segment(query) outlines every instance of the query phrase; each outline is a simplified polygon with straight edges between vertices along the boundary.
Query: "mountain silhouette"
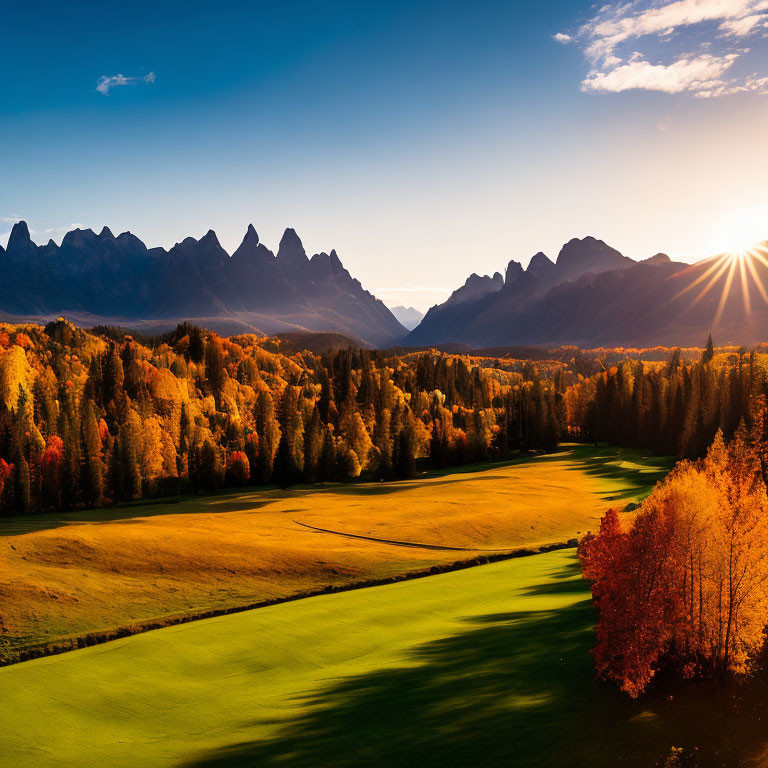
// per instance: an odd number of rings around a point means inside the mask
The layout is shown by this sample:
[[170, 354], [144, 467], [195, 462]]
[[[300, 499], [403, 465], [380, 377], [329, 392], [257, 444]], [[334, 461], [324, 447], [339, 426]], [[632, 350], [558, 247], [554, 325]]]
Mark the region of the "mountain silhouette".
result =
[[225, 333], [257, 330], [266, 333], [317, 331], [338, 332], [375, 347], [398, 343], [408, 333], [386, 306], [367, 291], [347, 272], [335, 251], [308, 256], [295, 230], [286, 228], [276, 255], [260, 242], [253, 225], [249, 225], [242, 242], [230, 257], [211, 229], [199, 240], [190, 236], [168, 250], [148, 247], [128, 231], [116, 236], [105, 226], [98, 235], [90, 229], [76, 229], [66, 234], [59, 247], [52, 241], [40, 247], [33, 242], [26, 222], [15, 223], [5, 250], [0, 247], [0, 312], [10, 319], [43, 319], [63, 314], [82, 323], [151, 324], [159, 328], [188, 318]]
[[[498, 273], [493, 277], [474, 275], [444, 303], [431, 308], [419, 326], [406, 337], [405, 345], [414, 346], [458, 343], [476, 348], [522, 345], [552, 346], [570, 344], [583, 347], [610, 346], [701, 345], [712, 332], [720, 343], [755, 344], [768, 338], [768, 267], [762, 258], [748, 256], [741, 259], [724, 254], [693, 264], [675, 262], [662, 252], [640, 262], [630, 259], [593, 236], [566, 242], [554, 263], [542, 253], [535, 254], [525, 271], [518, 262], [510, 261], [503, 284], [499, 286]], [[768, 242], [762, 250], [755, 253], [768, 254]]]

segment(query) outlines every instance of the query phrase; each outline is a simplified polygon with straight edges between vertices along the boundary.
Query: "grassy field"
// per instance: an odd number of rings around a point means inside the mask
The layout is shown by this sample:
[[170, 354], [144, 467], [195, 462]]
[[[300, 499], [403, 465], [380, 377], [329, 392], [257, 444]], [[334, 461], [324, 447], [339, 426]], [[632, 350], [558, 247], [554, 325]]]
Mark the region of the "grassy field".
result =
[[[605, 447], [568, 446], [559, 454], [420, 477], [413, 481], [335, 485], [287, 490], [260, 490], [84, 512], [0, 519], [0, 654], [10, 658], [21, 648], [147, 621], [254, 602], [362, 580], [379, 578], [473, 557], [478, 553], [567, 540], [593, 528], [610, 505], [621, 507], [645, 495], [669, 465], [665, 460]], [[320, 532], [310, 526], [387, 542]]]
[[723, 715], [710, 696], [657, 696], [634, 702], [594, 679], [589, 649], [593, 643], [591, 606], [572, 551], [561, 551], [385, 586], [320, 597], [163, 629], [99, 646], [0, 669], [0, 765], [17, 768], [167, 766], [191, 768], [361, 766], [442, 766], [499, 765], [524, 766], [651, 766], [672, 746], [699, 745], [704, 765], [737, 765], [737, 760], [760, 751], [768, 741], [764, 728], [752, 729], [749, 738], [739, 718]]

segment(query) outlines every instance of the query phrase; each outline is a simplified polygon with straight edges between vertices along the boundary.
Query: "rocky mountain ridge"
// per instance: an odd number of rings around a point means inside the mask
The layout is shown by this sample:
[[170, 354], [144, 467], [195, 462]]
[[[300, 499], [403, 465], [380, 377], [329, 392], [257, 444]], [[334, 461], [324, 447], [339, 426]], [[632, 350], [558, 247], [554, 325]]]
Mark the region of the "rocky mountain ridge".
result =
[[26, 222], [15, 223], [6, 249], [0, 248], [0, 312], [11, 318], [45, 318], [62, 314], [94, 322], [151, 323], [156, 327], [186, 319], [229, 333], [248, 330], [272, 333], [299, 331], [330, 331], [345, 334], [377, 347], [398, 342], [408, 333], [385, 305], [362, 287], [346, 270], [335, 251], [308, 256], [295, 230], [286, 228], [276, 255], [260, 241], [253, 225], [249, 225], [241, 244], [230, 257], [211, 229], [200, 240], [189, 236], [169, 249], [149, 248], [129, 231], [116, 236], [105, 226], [98, 235], [90, 229], [76, 229], [66, 234], [59, 247], [53, 240], [40, 247], [32, 241]]

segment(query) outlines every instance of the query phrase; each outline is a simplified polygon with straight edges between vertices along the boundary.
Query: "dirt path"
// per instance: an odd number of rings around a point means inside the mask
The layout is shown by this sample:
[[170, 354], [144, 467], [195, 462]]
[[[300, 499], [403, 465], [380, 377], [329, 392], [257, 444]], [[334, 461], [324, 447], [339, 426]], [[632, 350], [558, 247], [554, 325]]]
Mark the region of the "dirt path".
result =
[[416, 548], [421, 548], [431, 550], [453, 551], [476, 552], [511, 552], [520, 549], [519, 547], [492, 548], [468, 547], [460, 547], [401, 541], [379, 538], [346, 532], [322, 528], [303, 523], [294, 519], [293, 522], [306, 528], [319, 532], [341, 536], [349, 538], [364, 540], [398, 546]]

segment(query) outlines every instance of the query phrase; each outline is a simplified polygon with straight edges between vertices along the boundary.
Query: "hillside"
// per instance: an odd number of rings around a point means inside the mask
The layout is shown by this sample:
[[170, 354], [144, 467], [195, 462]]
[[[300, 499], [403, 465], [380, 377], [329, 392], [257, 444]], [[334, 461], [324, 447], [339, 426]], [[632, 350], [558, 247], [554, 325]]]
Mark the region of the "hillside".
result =
[[442, 766], [456, 768], [479, 764], [588, 768], [648, 768], [675, 746], [695, 747], [702, 766], [748, 765], [766, 749], [761, 717], [766, 702], [758, 689], [736, 712], [709, 689], [694, 688], [655, 692], [636, 702], [594, 678], [592, 655], [594, 611], [572, 552], [555, 552], [375, 588], [325, 596], [174, 627], [0, 670], [2, 721], [0, 750], [9, 766], [33, 768], [169, 765], [196, 768], [359, 766]]
[[461, 473], [433, 475], [395, 483], [370, 483], [240, 491], [226, 495], [184, 498], [147, 505], [0, 519], [0, 661], [13, 658], [25, 649], [53, 644], [65, 647], [76, 637], [216, 609], [224, 609], [374, 579], [383, 578], [494, 553], [565, 542], [597, 526], [611, 496], [621, 507], [641, 499], [664, 473], [669, 463], [643, 453], [569, 446], [556, 455], [492, 466], [480, 465]]
[[213, 230], [198, 240], [188, 237], [168, 250], [148, 247], [128, 231], [116, 236], [105, 226], [98, 235], [91, 230], [75, 229], [64, 236], [60, 246], [51, 240], [41, 247], [32, 242], [26, 222], [15, 223], [5, 250], [0, 247], [0, 314], [13, 319], [50, 320], [63, 313], [83, 324], [120, 324], [143, 329], [169, 330], [180, 320], [194, 320], [222, 333], [252, 332], [329, 331], [360, 338], [372, 346], [386, 346], [401, 340], [407, 333], [387, 307], [368, 292], [345, 269], [335, 251], [308, 256], [293, 229], [286, 229], [276, 255], [263, 244], [250, 224], [242, 242], [231, 256], [222, 248]]

